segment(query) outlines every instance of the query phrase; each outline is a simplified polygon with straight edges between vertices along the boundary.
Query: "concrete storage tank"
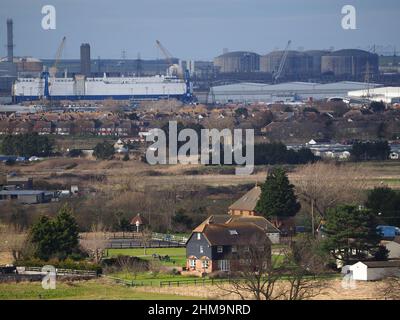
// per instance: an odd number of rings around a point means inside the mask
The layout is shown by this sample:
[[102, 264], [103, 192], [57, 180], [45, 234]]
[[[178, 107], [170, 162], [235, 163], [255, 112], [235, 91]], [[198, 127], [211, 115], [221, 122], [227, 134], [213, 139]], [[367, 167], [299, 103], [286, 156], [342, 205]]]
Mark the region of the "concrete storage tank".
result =
[[330, 53], [329, 51], [321, 50], [308, 50], [304, 52], [310, 57], [311, 57], [310, 62], [311, 60], [311, 71], [313, 76], [317, 76], [321, 75], [321, 68], [322, 56], [328, 55]]
[[322, 57], [321, 64], [321, 72], [324, 74], [332, 74], [336, 76], [346, 76], [355, 79], [359, 79], [363, 77], [368, 73], [373, 76], [378, 74], [379, 60], [378, 55], [365, 51], [357, 49], [346, 49], [335, 51]]
[[[281, 77], [289, 77], [294, 78], [312, 74], [312, 57], [308, 56], [306, 53], [297, 51], [288, 51], [286, 61], [282, 72]], [[274, 51], [270, 53], [265, 55], [260, 58], [260, 69], [262, 72], [275, 73], [278, 71], [283, 56], [285, 51]]]
[[226, 73], [249, 72], [256, 72], [260, 70], [260, 56], [256, 53], [244, 51], [238, 51], [236, 52], [231, 52], [223, 54], [219, 56], [214, 59], [214, 66], [218, 68], [221, 73]]

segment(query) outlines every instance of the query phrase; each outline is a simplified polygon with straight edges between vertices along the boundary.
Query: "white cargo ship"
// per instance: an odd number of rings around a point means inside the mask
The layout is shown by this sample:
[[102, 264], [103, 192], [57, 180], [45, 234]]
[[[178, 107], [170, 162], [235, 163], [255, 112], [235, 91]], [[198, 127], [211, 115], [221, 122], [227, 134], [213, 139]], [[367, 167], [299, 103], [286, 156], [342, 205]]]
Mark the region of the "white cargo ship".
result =
[[174, 98], [184, 100], [188, 93], [188, 86], [186, 82], [176, 77], [172, 77], [161, 75], [150, 77], [108, 77], [105, 75], [101, 78], [84, 77], [79, 74], [72, 78], [55, 78], [51, 77], [31, 78], [18, 78], [13, 85], [13, 96], [16, 103], [27, 101], [33, 101], [38, 100], [44, 97], [54, 100], [103, 100], [107, 99], [124, 100], [152, 100], [170, 98]]

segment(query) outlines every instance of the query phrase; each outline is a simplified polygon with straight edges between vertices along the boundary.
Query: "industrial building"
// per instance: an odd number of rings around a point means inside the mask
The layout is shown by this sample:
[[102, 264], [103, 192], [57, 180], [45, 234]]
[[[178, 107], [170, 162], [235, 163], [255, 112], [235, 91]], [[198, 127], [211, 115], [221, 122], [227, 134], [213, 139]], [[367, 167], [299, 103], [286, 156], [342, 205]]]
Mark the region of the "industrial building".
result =
[[310, 98], [317, 100], [332, 97], [340, 97], [344, 98], [348, 96], [348, 91], [359, 90], [364, 90], [367, 88], [376, 88], [383, 85], [378, 84], [358, 82], [342, 81], [343, 82], [329, 83], [325, 84], [306, 82], [293, 82], [276, 84], [244, 83], [231, 84], [211, 87], [208, 96], [207, 103], [228, 103], [232, 102], [239, 103], [244, 103], [263, 102], [270, 103], [279, 101], [290, 102], [305, 100]]
[[256, 72], [260, 70], [260, 56], [256, 53], [245, 51], [237, 51], [235, 52], [231, 52], [225, 53], [219, 56], [214, 59], [214, 66], [222, 73], [241, 73]]
[[400, 103], [400, 87], [383, 87], [379, 88], [366, 88], [362, 90], [357, 90], [348, 92], [348, 96], [352, 98], [363, 98], [368, 99], [374, 101], [381, 101], [385, 103]]
[[50, 202], [54, 196], [54, 193], [52, 192], [37, 190], [0, 190], [0, 203], [3, 201], [8, 201], [13, 200], [19, 203], [24, 204], [33, 204]]
[[379, 59], [378, 55], [365, 51], [357, 49], [346, 49], [335, 51], [327, 55], [322, 56], [321, 67], [321, 74], [331, 74], [335, 76], [343, 76], [351, 78], [357, 78], [359, 79], [366, 78], [370, 79], [378, 74], [379, 68]]

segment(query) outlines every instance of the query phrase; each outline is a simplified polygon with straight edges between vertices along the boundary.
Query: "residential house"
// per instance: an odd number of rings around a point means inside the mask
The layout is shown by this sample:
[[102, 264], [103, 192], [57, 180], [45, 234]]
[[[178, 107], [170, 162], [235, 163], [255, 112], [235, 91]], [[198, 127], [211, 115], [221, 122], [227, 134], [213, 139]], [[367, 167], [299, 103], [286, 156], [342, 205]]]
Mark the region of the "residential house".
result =
[[271, 243], [263, 229], [256, 225], [251, 223], [240, 223], [236, 222], [222, 223], [215, 223], [211, 220], [203, 223], [193, 230], [186, 244], [186, 258], [187, 256], [186, 271], [204, 274], [218, 271], [227, 272], [239, 270], [245, 262], [243, 258], [243, 253], [249, 252], [251, 246], [266, 250], [266, 259], [270, 258], [271, 252], [270, 247]]
[[228, 215], [212, 215], [206, 219], [202, 224], [213, 223], [223, 224], [236, 223], [248, 223], [253, 224], [263, 229], [266, 235], [267, 235], [271, 242], [275, 244], [280, 242], [280, 230], [277, 228], [269, 221], [265, 218], [261, 216], [248, 216], [236, 215], [232, 216]]
[[233, 216], [236, 215], [252, 216], [256, 215], [255, 208], [261, 194], [261, 188], [260, 186], [256, 186], [253, 188], [240, 198], [231, 205], [228, 208], [228, 214]]
[[106, 136], [115, 135], [116, 131], [116, 126], [115, 122], [109, 121], [105, 121], [101, 123], [97, 129], [97, 134], [101, 136]]
[[[256, 206], [261, 194], [261, 187], [257, 185], [248, 192], [228, 207], [228, 214], [232, 216], [257, 216], [258, 214], [256, 211]], [[285, 218], [280, 217], [278, 218], [274, 218], [270, 220], [273, 225], [281, 231], [281, 235], [292, 235], [295, 231], [295, 223], [293, 217], [289, 217]]]
[[74, 123], [74, 133], [78, 134], [79, 135], [93, 135], [96, 133], [95, 122], [92, 120], [76, 120]]
[[13, 133], [16, 134], [26, 134], [32, 132], [33, 125], [31, 122], [27, 121], [20, 121], [22, 122], [18, 122], [15, 127]]
[[130, 136], [132, 133], [132, 124], [130, 120], [122, 120], [116, 128], [116, 134], [119, 136], [124, 136], [122, 137]]
[[39, 121], [35, 121], [32, 131], [37, 133], [40, 135], [44, 135], [53, 133], [52, 132], [52, 123], [49, 121], [37, 120]]
[[55, 123], [55, 133], [59, 135], [70, 135], [72, 132], [72, 123], [68, 121], [59, 121]]
[[0, 123], [0, 135], [4, 135], [12, 133], [12, 126], [10, 126], [10, 121], [6, 120], [1, 120]]

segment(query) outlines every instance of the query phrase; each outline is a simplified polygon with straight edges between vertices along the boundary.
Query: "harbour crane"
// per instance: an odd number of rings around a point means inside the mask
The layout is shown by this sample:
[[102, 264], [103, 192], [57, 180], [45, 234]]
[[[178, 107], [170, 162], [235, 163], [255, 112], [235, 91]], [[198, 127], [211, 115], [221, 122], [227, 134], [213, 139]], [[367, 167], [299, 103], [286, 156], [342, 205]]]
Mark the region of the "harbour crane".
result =
[[280, 77], [284, 68], [286, 61], [289, 50], [291, 44], [291, 40], [289, 40], [287, 44], [281, 59], [279, 67], [277, 71], [273, 76], [273, 79], [276, 84], [277, 81]]
[[55, 60], [52, 67], [50, 67], [49, 72], [51, 77], [55, 77], [55, 76], [57, 72], [57, 67], [62, 54], [63, 49], [65, 45], [66, 39], [66, 37], [64, 36], [58, 48], [56, 53]]
[[[39, 96], [41, 96], [43, 91], [43, 94], [43, 99], [47, 100], [50, 98], [49, 81], [49, 77], [50, 77], [54, 78], [56, 74], [57, 70], [57, 66], [59, 62], [63, 49], [65, 45], [66, 38], [65, 35], [62, 39], [61, 43], [58, 48], [56, 53], [55, 60], [53, 64], [49, 69], [49, 71], [46, 71], [48, 70], [42, 72], [40, 77], [41, 79], [39, 89], [40, 89]], [[43, 90], [42, 89], [42, 83], [44, 82]]]
[[192, 85], [190, 78], [190, 73], [188, 69], [184, 71], [183, 71], [181, 66], [173, 63], [173, 58], [172, 54], [168, 51], [168, 49], [163, 46], [159, 40], [156, 40], [156, 44], [164, 56], [167, 62], [168, 66], [167, 74], [170, 76], [176, 76], [182, 80], [184, 80], [186, 85], [186, 92], [184, 98], [184, 100], [189, 102], [193, 100]]
[[156, 44], [164, 56], [166, 61], [168, 65], [168, 71], [169, 75], [173, 76], [177, 76], [182, 79], [183, 78], [183, 74], [182, 69], [178, 64], [174, 64], [173, 61], [173, 57], [171, 53], [169, 52], [167, 48], [163, 46], [159, 40], [156, 40]]

